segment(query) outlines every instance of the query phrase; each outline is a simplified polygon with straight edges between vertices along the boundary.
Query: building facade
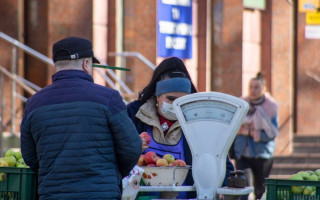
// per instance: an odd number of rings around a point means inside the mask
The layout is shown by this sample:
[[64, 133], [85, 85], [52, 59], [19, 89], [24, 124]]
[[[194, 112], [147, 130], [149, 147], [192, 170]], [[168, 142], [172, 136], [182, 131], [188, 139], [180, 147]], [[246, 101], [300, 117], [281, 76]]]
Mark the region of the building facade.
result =
[[[262, 71], [266, 78], [269, 91], [279, 103], [279, 123], [280, 133], [277, 139], [277, 154], [289, 154], [292, 149], [292, 139], [296, 134], [317, 135], [320, 131], [320, 127], [315, 126], [320, 118], [317, 102], [319, 95], [318, 61], [317, 50], [320, 40], [305, 38], [306, 13], [299, 11], [297, 2], [288, 0], [266, 0], [264, 9], [247, 8], [243, 5], [243, 1], [235, 0], [186, 0], [192, 3], [192, 58], [184, 59], [186, 65], [198, 90], [203, 91], [214, 91], [226, 93], [239, 97], [246, 94], [248, 80], [258, 72]], [[156, 65], [164, 58], [157, 56], [157, 0], [16, 0], [10, 1], [0, 0], [0, 31], [21, 42], [50, 58], [52, 57], [51, 47], [54, 42], [66, 36], [77, 36], [86, 38], [93, 41], [95, 53], [104, 62], [114, 66], [124, 66], [130, 68], [130, 72], [122, 73], [116, 72], [120, 77], [136, 95], [148, 83], [153, 71], [144, 62], [133, 56], [121, 57], [114, 55], [120, 52], [135, 52], [139, 53]], [[42, 87], [48, 85], [51, 81], [51, 76], [54, 72], [53, 67], [40, 61], [29, 55], [18, 51], [18, 66], [17, 73], [26, 79]], [[0, 38], [0, 65], [10, 70], [12, 59], [11, 45]], [[164, 1], [173, 3], [182, 2], [182, 1]], [[98, 76], [95, 81], [100, 82]]]

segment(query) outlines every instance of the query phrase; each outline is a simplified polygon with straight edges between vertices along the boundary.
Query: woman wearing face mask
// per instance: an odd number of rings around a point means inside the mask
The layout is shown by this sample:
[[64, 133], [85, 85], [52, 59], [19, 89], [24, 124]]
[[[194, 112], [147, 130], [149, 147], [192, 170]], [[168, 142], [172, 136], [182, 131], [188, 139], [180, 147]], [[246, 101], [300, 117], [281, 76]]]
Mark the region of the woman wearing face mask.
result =
[[[150, 82], [142, 91], [139, 95], [139, 99], [127, 105], [127, 110], [139, 133], [147, 132], [151, 137], [151, 141], [149, 145], [143, 142], [143, 154], [149, 151], [153, 151], [160, 157], [168, 153], [172, 154], [177, 159], [185, 160], [187, 165], [192, 165], [192, 158], [190, 150], [179, 123], [173, 110], [172, 104], [175, 99], [191, 93], [195, 93], [196, 91], [184, 63], [178, 58], [174, 57], [163, 60], [156, 69]], [[193, 185], [192, 172], [190, 170], [184, 185]], [[226, 178], [228, 177], [229, 172], [234, 170], [233, 166], [227, 158], [227, 163]], [[193, 192], [186, 197], [191, 198], [195, 198], [196, 194]], [[185, 193], [179, 193], [179, 198], [185, 198]], [[224, 185], [226, 185], [226, 179], [225, 180]]]
[[[243, 98], [250, 104], [250, 108], [238, 132], [234, 142], [234, 149], [236, 166], [237, 170], [245, 170], [248, 182], [251, 180], [251, 173], [253, 177], [255, 199], [260, 199], [265, 191], [264, 184], [266, 179], [269, 175], [272, 168], [273, 160], [273, 155], [275, 148], [275, 138], [278, 134], [278, 106], [271, 96], [266, 94], [266, 84], [261, 73], [258, 73], [256, 77], [252, 78], [249, 83], [249, 95]], [[249, 199], [245, 195], [242, 199], [243, 200]]]

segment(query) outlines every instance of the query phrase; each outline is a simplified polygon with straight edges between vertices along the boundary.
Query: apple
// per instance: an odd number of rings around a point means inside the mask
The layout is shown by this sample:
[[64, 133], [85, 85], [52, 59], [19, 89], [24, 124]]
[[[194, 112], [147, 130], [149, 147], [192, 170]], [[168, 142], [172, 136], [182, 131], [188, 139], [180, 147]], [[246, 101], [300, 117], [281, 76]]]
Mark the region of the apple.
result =
[[169, 168], [170, 167], [173, 167], [174, 165], [174, 163], [168, 163]]
[[156, 164], [156, 162], [158, 158], [158, 157], [155, 152], [151, 151], [150, 151], [146, 153], [144, 157], [144, 160], [147, 165], [150, 164]]
[[21, 159], [17, 160], [16, 164], [16, 168], [17, 167], [21, 165], [26, 166], [25, 162], [24, 161], [22, 157]]
[[150, 164], [148, 164], [147, 167], [156, 167], [156, 164], [152, 163]]
[[290, 176], [290, 180], [303, 180], [303, 177], [301, 175], [297, 174], [294, 174]]
[[305, 195], [309, 195], [313, 192], [313, 188], [311, 186], [307, 186], [304, 188], [302, 193]]
[[22, 158], [22, 154], [21, 151], [17, 151], [19, 152], [14, 152], [14, 155], [16, 158], [18, 160]]
[[7, 162], [3, 159], [4, 160], [0, 160], [0, 167], [8, 167], [9, 166]]
[[17, 159], [16, 161], [16, 158], [13, 156], [9, 156], [11, 157], [4, 157], [4, 159], [8, 164], [9, 167], [15, 167]]
[[296, 194], [301, 194], [303, 191], [303, 187], [301, 186], [291, 186], [291, 193]]
[[[294, 194], [300, 194], [302, 193], [304, 188], [301, 186], [291, 186], [291, 192]], [[290, 180], [303, 180], [303, 177], [299, 174], [293, 174], [292, 176], [291, 174]]]
[[301, 175], [304, 180], [308, 180], [310, 176], [311, 175], [307, 172], [305, 171], [301, 171], [297, 173], [297, 174]]
[[306, 171], [311, 175], [315, 174], [315, 172], [311, 170]]
[[174, 166], [183, 167], [187, 166], [186, 165], [185, 161], [181, 160], [182, 159], [178, 159], [174, 161]]
[[311, 175], [307, 180], [314, 181], [318, 181], [319, 180], [317, 175], [315, 174]]
[[320, 169], [318, 169], [315, 171], [316, 175], [320, 176]]
[[14, 156], [15, 152], [12, 150], [7, 150], [5, 153], [5, 157], [7, 157]]
[[0, 173], [0, 181], [4, 181], [6, 178], [6, 174], [4, 173]]
[[158, 159], [156, 162], [156, 166], [159, 166], [157, 167], [162, 166], [168, 166], [168, 161], [166, 159], [162, 158]]
[[174, 163], [175, 159], [173, 155], [169, 154], [166, 154], [162, 157], [168, 161], [168, 163]]
[[27, 168], [29, 166], [25, 165], [21, 164], [22, 165], [16, 165], [16, 167], [21, 168]]
[[144, 156], [146, 155], [140, 155], [137, 165], [139, 166], [143, 166], [146, 165], [144, 161]]
[[151, 139], [150, 135], [146, 132], [142, 132], [140, 135], [141, 139], [145, 139], [146, 143], [149, 144], [151, 140]]

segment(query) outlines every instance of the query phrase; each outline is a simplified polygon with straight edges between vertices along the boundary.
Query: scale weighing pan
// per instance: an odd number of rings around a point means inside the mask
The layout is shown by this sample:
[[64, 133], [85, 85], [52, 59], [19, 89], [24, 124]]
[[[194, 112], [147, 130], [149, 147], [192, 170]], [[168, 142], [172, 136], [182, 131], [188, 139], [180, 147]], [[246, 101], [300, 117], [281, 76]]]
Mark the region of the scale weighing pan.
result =
[[173, 106], [182, 129], [190, 148], [192, 155], [192, 173], [197, 192], [197, 199], [216, 199], [217, 190], [222, 184], [225, 177], [226, 169], [226, 159], [228, 152], [241, 125], [244, 118], [248, 112], [249, 106], [247, 102], [237, 97], [222, 93], [214, 92], [201, 92], [184, 96], [177, 99], [173, 102]]

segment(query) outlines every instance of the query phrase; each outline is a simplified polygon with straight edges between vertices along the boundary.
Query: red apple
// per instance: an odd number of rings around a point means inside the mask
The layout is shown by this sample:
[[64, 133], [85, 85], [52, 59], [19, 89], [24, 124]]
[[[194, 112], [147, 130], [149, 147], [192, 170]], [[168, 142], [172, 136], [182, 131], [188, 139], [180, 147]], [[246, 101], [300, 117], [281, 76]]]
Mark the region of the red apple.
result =
[[156, 166], [160, 167], [161, 166], [168, 166], [168, 161], [167, 160], [163, 158], [159, 158], [156, 162]]
[[144, 161], [144, 156], [146, 155], [140, 155], [137, 165], [140, 166], [145, 166], [146, 165]]
[[155, 164], [157, 160], [158, 157], [157, 156], [155, 152], [151, 151], [150, 151], [146, 153], [144, 157], [144, 160], [147, 165], [150, 164]]
[[153, 164], [148, 164], [147, 167], [156, 167], [156, 164], [155, 164], [151, 163]]
[[142, 132], [140, 135], [141, 139], [145, 139], [146, 143], [149, 144], [151, 139], [150, 135], [146, 132]]
[[168, 163], [174, 163], [175, 159], [173, 155], [169, 154], [166, 154], [162, 157], [168, 161]]
[[186, 165], [185, 161], [181, 160], [182, 159], [177, 159], [176, 161], [175, 159], [174, 166], [182, 167], [185, 167]]
[[170, 167], [174, 166], [174, 163], [169, 163], [168, 166]]

